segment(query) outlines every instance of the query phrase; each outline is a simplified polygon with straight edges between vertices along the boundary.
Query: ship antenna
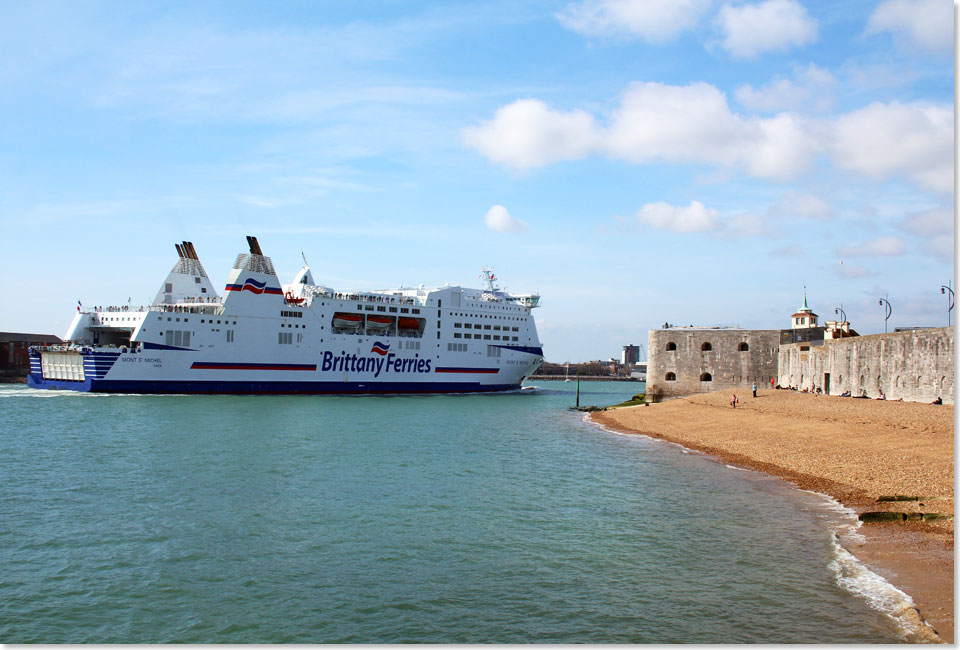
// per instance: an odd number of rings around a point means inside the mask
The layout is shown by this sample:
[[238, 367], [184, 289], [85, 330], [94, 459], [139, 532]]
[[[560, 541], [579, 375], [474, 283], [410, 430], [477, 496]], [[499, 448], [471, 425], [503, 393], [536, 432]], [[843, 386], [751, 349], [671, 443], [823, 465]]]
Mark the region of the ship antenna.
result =
[[305, 267], [306, 266], [309, 267], [309, 264], [306, 259], [305, 254], [302, 250], [301, 253], [301, 254], [303, 258]]

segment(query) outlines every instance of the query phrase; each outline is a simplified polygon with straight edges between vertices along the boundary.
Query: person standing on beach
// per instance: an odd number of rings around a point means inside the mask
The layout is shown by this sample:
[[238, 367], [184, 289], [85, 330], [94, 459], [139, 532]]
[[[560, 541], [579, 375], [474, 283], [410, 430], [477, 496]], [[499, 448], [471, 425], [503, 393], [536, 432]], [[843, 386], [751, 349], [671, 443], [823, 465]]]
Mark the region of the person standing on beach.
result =
[[756, 382], [755, 381], [752, 385], [752, 387], [753, 397], [756, 398], [757, 396], [757, 391], [758, 387]]
[[735, 409], [738, 401], [737, 397], [734, 393], [731, 402], [732, 407]]

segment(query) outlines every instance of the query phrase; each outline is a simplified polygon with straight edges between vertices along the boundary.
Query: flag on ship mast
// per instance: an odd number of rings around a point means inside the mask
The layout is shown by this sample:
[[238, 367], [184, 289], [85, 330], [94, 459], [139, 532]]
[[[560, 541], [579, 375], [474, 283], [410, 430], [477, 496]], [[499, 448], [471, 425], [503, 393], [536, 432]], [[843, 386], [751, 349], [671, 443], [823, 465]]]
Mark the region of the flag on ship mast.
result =
[[82, 307], [82, 304], [80, 300], [78, 300], [78, 304], [77, 311], [80, 312]]

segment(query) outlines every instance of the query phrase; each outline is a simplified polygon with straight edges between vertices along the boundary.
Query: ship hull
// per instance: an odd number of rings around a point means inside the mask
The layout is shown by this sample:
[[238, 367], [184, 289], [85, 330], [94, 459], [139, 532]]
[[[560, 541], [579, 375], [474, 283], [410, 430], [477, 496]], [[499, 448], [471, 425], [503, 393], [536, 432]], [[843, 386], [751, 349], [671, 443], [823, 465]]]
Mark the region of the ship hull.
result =
[[401, 382], [370, 383], [366, 382], [298, 381], [202, 381], [167, 380], [163, 381], [127, 380], [93, 380], [77, 381], [47, 380], [30, 375], [27, 380], [27, 385], [32, 388], [65, 391], [128, 394], [195, 394], [199, 395], [222, 394], [246, 395], [257, 394], [362, 395], [449, 394], [503, 392], [515, 391], [521, 388], [521, 384], [483, 384], [479, 382], [420, 382], [416, 384]]
[[[323, 356], [317, 363], [240, 362], [236, 360], [204, 361], [195, 351], [163, 350], [113, 352], [93, 349], [70, 353], [31, 350], [31, 371], [26, 380], [30, 388], [60, 391], [133, 394], [246, 394], [377, 395], [481, 393], [519, 391], [523, 381], [539, 364], [530, 353], [512, 353], [518, 357], [527, 356], [528, 360], [513, 359], [510, 366], [465, 367], [429, 366], [425, 363], [415, 364], [419, 359], [406, 359], [408, 363], [402, 364], [403, 359], [384, 359], [368, 371], [358, 371], [357, 361], [342, 372], [323, 371]], [[50, 355], [63, 366], [65, 358], [75, 370], [71, 373], [55, 372], [49, 360], [44, 365], [43, 354]], [[390, 374], [390, 367], [410, 369], [405, 375], [390, 378], [373, 376]]]

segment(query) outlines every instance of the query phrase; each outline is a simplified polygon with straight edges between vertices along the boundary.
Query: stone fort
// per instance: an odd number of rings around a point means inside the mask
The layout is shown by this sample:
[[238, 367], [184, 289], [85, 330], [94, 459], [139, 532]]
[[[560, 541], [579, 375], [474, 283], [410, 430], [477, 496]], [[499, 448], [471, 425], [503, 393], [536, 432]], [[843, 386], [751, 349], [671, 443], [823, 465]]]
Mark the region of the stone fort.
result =
[[954, 400], [954, 332], [952, 328], [928, 328], [860, 337], [845, 321], [829, 321], [821, 326], [817, 316], [808, 306], [805, 294], [803, 304], [791, 317], [791, 328], [781, 330], [750, 330], [734, 326], [682, 327], [668, 325], [648, 332], [647, 394], [654, 400], [733, 388], [748, 391], [754, 382], [762, 389], [775, 385], [839, 395], [848, 392], [854, 396], [880, 397], [881, 393], [888, 399], [911, 401], [932, 401], [938, 398], [951, 405]]

